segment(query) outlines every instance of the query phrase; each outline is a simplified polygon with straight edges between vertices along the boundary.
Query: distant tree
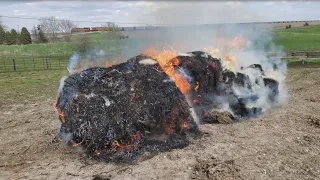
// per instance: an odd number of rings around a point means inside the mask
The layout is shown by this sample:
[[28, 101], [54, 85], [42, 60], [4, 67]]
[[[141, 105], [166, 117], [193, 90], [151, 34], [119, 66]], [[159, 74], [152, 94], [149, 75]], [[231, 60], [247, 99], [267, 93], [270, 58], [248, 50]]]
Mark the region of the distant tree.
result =
[[80, 54], [83, 55], [86, 53], [91, 49], [92, 49], [92, 42], [90, 38], [86, 35], [80, 35], [82, 36], [78, 36], [75, 42], [75, 47]]
[[12, 45], [13, 44], [12, 39], [12, 37], [10, 31], [6, 31], [5, 36], [5, 43], [8, 45]]
[[105, 31], [120, 31], [120, 29], [118, 25], [117, 25], [113, 22], [107, 22], [107, 23], [103, 25]]
[[40, 25], [37, 26], [37, 27], [39, 39], [39, 43], [47, 43], [48, 41], [48, 40], [45, 35], [45, 34], [42, 29]]
[[71, 30], [77, 26], [71, 21], [69, 20], [61, 20], [59, 23], [61, 34], [62, 32], [64, 36], [64, 40], [67, 42], [70, 42], [71, 40], [72, 32]]
[[5, 43], [6, 39], [6, 34], [5, 30], [1, 25], [0, 28], [0, 45]]
[[10, 34], [11, 34], [10, 41], [12, 44], [17, 44], [18, 40], [18, 34], [16, 30], [15, 29], [11, 29]]
[[136, 27], [133, 27], [133, 30], [136, 30]]
[[[6, 27], [3, 23], [1, 19], [0, 20], [0, 27], [2, 27], [5, 31]], [[0, 16], [1, 16], [1, 15], [0, 14]]]
[[50, 17], [44, 17], [40, 19], [40, 26], [44, 33], [54, 42], [56, 42], [58, 39], [58, 34], [60, 30], [60, 24], [58, 20], [54, 17], [52, 16]]
[[62, 33], [64, 40], [65, 41], [70, 42], [71, 40], [72, 31], [71, 30], [77, 26], [70, 20], [59, 20], [52, 16], [50, 17], [44, 17], [40, 19], [40, 25], [42, 32], [42, 34], [47, 36], [48, 39], [49, 37], [51, 41], [55, 42], [59, 39], [58, 37], [59, 33]]
[[39, 37], [38, 30], [36, 26], [32, 26], [34, 27], [31, 29], [32, 42], [35, 43], [39, 43], [40, 41], [39, 42]]
[[0, 18], [0, 45], [5, 43], [6, 39], [5, 34], [6, 34], [5, 29], [6, 31], [6, 28], [2, 22]]
[[29, 32], [26, 27], [23, 27], [21, 30], [20, 40], [20, 44], [30, 44], [32, 43], [31, 36]]

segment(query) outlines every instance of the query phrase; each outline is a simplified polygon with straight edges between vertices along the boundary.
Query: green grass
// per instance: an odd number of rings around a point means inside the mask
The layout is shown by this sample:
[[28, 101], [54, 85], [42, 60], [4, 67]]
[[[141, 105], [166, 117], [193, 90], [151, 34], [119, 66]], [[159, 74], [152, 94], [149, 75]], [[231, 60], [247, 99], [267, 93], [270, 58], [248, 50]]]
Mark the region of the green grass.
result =
[[[5, 45], [0, 45], [0, 56], [53, 56], [57, 55], [62, 56], [64, 55], [69, 56], [76, 50], [76, 45], [75, 43], [78, 36], [84, 36], [82, 35], [76, 35], [72, 38], [72, 42], [62, 42], [56, 43], [40, 44], [18, 45], [13, 45], [9, 46]], [[117, 39], [115, 34], [111, 33], [104, 33], [106, 34], [98, 33], [91, 33], [87, 35], [93, 42], [93, 47], [99, 47], [99, 49], [110, 50], [115, 50], [120, 49], [124, 47], [125, 40]]]
[[3, 56], [13, 56], [11, 55], [18, 56], [41, 56], [62, 55], [69, 55], [73, 52], [74, 48], [74, 44], [70, 43], [50, 43], [48, 44], [39, 44], [19, 45], [14, 45], [8, 46], [4, 45], [0, 45], [0, 55]]
[[319, 68], [320, 66], [320, 59], [308, 60], [305, 61], [303, 65], [302, 60], [298, 59], [286, 59], [283, 61], [286, 61], [288, 65], [289, 68], [299, 68], [303, 67], [314, 68]]
[[37, 103], [40, 101], [45, 101], [49, 100], [51, 106], [52, 101], [57, 94], [59, 85], [59, 81], [63, 75], [68, 75], [68, 72], [65, 70], [51, 70], [49, 71], [42, 71], [20, 72], [9, 72], [0, 74], [0, 100], [1, 98], [0, 108], [4, 110], [4, 109], [9, 108], [10, 110], [10, 105], [19, 104], [28, 104]]
[[314, 26], [302, 27], [296, 27], [288, 29], [281, 29], [275, 30], [275, 35], [276, 33], [275, 39], [275, 43], [284, 47], [284, 50], [319, 50], [320, 48], [320, 25], [312, 25]]

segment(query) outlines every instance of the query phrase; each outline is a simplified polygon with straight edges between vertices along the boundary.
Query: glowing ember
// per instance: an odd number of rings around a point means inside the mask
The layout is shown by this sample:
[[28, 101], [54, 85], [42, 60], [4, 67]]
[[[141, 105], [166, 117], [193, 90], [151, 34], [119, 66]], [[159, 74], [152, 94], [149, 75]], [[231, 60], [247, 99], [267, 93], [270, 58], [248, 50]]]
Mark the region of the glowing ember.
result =
[[184, 122], [185, 123], [182, 123], [180, 127], [184, 130], [186, 130], [188, 128], [188, 124]]
[[62, 123], [65, 123], [65, 117], [63, 112], [61, 112], [60, 114], [59, 112], [59, 117]]
[[117, 148], [121, 148], [121, 146], [117, 140], [115, 140], [114, 143]]
[[107, 60], [106, 63], [106, 67], [108, 68], [112, 66]]
[[196, 87], [193, 89], [196, 91], [198, 91], [199, 87], [199, 83], [200, 82], [196, 81]]
[[96, 151], [96, 155], [99, 156], [100, 156], [101, 152], [100, 154], [100, 151]]

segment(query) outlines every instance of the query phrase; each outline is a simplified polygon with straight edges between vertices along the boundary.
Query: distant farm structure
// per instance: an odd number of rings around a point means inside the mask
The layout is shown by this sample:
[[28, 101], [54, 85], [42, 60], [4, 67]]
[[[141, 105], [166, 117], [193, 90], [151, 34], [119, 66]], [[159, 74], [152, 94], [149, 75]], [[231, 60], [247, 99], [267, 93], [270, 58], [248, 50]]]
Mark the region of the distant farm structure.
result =
[[[79, 33], [88, 32], [105, 31], [110, 31], [110, 29], [106, 27], [85, 27], [81, 28], [73, 28], [71, 29], [71, 33]], [[122, 31], [139, 30], [149, 30], [158, 28], [159, 27], [151, 26], [140, 26], [136, 27], [118, 27], [117, 29], [118, 31]]]

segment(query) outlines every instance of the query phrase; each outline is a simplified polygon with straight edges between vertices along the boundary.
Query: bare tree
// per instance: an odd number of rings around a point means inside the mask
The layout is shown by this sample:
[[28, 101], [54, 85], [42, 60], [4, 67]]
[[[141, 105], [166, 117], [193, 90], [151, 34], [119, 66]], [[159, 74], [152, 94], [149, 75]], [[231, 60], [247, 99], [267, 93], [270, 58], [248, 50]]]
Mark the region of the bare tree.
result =
[[123, 31], [121, 31], [121, 28], [113, 22], [107, 22], [106, 24], [102, 25], [104, 27], [104, 31], [105, 31], [109, 32], [105, 34], [105, 38], [108, 39], [112, 38], [111, 39], [115, 38], [124, 39], [128, 38], [128, 35], [124, 35]]
[[40, 19], [40, 26], [41, 28], [53, 42], [56, 42], [58, 38], [58, 34], [60, 30], [60, 24], [58, 20], [54, 17], [52, 16], [50, 17], [45, 17]]
[[32, 42], [37, 43], [39, 43], [39, 36], [38, 31], [36, 27], [37, 26], [33, 26], [33, 30], [32, 28], [31, 33]]
[[75, 40], [75, 47], [80, 54], [82, 55], [89, 51], [92, 47], [93, 44], [92, 43], [91, 38], [86, 35], [82, 35], [78, 36]]
[[104, 31], [119, 31], [120, 30], [118, 26], [113, 22], [107, 22], [104, 26], [103, 24], [104, 29], [106, 30]]
[[72, 28], [75, 28], [76, 26], [72, 21], [68, 20], [62, 20], [58, 23], [60, 24], [60, 29], [61, 33], [63, 33], [65, 41], [70, 42], [71, 40], [72, 31], [71, 33]]

